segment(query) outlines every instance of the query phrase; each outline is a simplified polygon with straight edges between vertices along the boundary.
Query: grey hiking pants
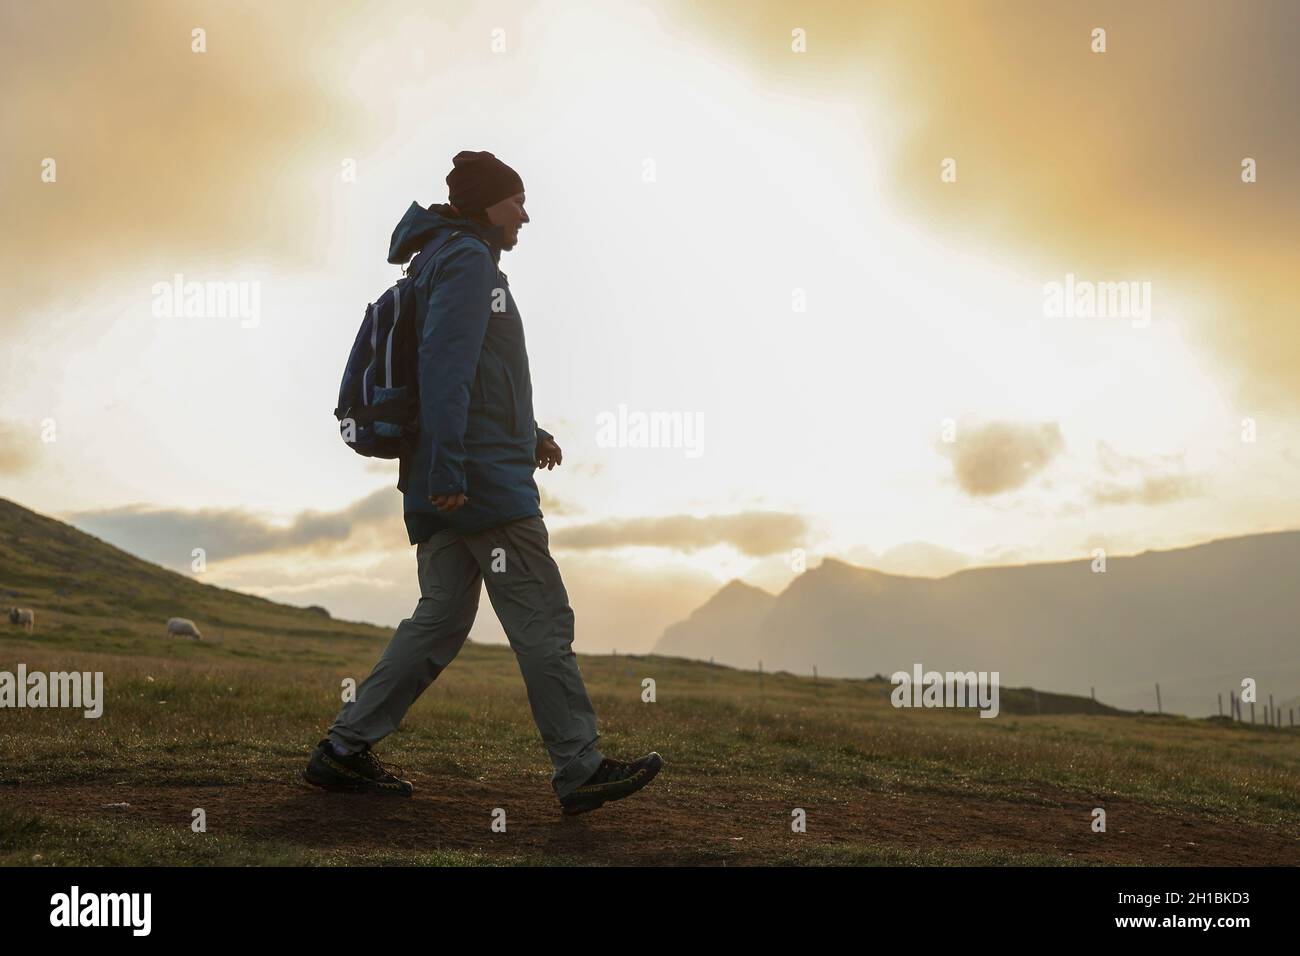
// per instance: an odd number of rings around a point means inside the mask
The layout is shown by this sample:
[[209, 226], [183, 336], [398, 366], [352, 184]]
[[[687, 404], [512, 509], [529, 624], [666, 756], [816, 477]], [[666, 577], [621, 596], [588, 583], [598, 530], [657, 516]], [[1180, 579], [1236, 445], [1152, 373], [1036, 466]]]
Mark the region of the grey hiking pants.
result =
[[604, 757], [597, 749], [597, 722], [572, 649], [574, 617], [558, 568], [550, 554], [548, 533], [541, 517], [530, 517], [470, 535], [444, 530], [416, 548], [421, 597], [412, 616], [402, 621], [372, 672], [358, 688], [356, 700], [343, 706], [328, 733], [331, 738], [353, 748], [374, 744], [396, 729], [412, 704], [459, 653], [475, 619], [480, 597], [480, 582], [486, 582], [489, 597], [518, 660], [533, 716], [554, 767], [552, 785], [558, 797], [565, 796], [592, 776]]

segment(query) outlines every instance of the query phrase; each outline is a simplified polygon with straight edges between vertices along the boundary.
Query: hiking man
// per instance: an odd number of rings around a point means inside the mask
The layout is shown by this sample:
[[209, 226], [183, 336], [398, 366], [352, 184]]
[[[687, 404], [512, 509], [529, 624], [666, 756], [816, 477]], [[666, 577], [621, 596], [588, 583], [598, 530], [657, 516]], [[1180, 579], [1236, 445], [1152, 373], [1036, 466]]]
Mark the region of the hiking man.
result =
[[498, 268], [500, 253], [516, 247], [521, 226], [529, 222], [521, 177], [489, 152], [462, 151], [448, 174], [449, 202], [424, 208], [413, 203], [394, 230], [387, 261], [401, 265], [420, 253], [407, 273], [415, 276], [418, 354], [419, 426], [412, 447], [400, 460], [405, 522], [416, 556], [421, 598], [411, 616], [402, 621], [377, 664], [317, 746], [303, 775], [308, 782], [327, 789], [411, 795], [412, 784], [380, 763], [370, 748], [397, 728], [410, 706], [458, 654], [476, 618], [482, 582], [518, 659], [533, 716], [554, 767], [552, 786], [566, 815], [582, 813], [634, 793], [651, 781], [663, 763], [655, 751], [629, 763], [605, 757], [597, 748], [597, 722], [572, 649], [575, 618], [549, 545], [533, 471], [562, 464], [562, 452], [552, 435], [536, 426], [523, 326], [505, 276]]

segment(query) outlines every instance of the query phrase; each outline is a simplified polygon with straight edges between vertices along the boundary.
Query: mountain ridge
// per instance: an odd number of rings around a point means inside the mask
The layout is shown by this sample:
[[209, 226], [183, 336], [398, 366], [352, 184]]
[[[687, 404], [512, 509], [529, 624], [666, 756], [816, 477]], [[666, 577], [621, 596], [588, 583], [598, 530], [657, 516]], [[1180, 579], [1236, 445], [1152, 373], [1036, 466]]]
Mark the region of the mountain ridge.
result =
[[1132, 709], [1156, 710], [1155, 684], [1162, 684], [1160, 707], [1214, 713], [1218, 692], [1227, 695], [1245, 676], [1268, 682], [1281, 697], [1292, 697], [1300, 686], [1300, 654], [1296, 654], [1300, 595], [1289, 583], [1300, 568], [1300, 531], [1276, 531], [1210, 540], [1202, 544], [1107, 558], [1105, 573], [1092, 572], [1093, 559], [965, 568], [938, 579], [896, 575], [829, 558], [799, 575], [769, 602], [745, 602], [738, 614], [727, 614], [725, 605], [712, 606], [706, 619], [693, 615], [665, 630], [653, 652], [690, 657], [712, 657], [728, 665], [753, 667], [759, 659], [771, 669], [849, 677], [906, 670], [919, 661], [936, 669], [998, 669], [1004, 682], [1081, 694], [1105, 688], [1113, 703]]

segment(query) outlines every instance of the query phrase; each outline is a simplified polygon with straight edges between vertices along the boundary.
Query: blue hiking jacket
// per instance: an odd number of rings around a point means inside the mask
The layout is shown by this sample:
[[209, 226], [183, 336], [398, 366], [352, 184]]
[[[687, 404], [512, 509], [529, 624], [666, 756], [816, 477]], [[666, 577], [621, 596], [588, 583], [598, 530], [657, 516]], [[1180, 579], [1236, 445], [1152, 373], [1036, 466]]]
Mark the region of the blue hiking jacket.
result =
[[[535, 477], [537, 442], [552, 436], [536, 427], [523, 325], [505, 275], [498, 269], [502, 230], [455, 217], [447, 205], [427, 209], [413, 202], [393, 232], [387, 261], [400, 265], [428, 246], [432, 261], [415, 263], [420, 408], [419, 429], [412, 451], [403, 459], [399, 486], [404, 496], [404, 516], [410, 542], [416, 545], [444, 528], [470, 534], [521, 518], [542, 515]], [[469, 501], [454, 513], [439, 513], [428, 497], [465, 492]], [[448, 236], [457, 231], [473, 235]]]

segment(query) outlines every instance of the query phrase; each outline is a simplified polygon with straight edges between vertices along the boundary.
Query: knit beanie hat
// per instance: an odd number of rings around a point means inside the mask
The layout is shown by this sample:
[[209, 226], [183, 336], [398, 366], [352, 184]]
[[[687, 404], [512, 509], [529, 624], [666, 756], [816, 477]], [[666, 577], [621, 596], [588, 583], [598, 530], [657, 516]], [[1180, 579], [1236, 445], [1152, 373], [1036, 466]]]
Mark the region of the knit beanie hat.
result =
[[504, 199], [524, 191], [521, 177], [509, 166], [487, 151], [462, 151], [453, 158], [453, 168], [446, 178], [449, 191], [449, 203], [463, 214], [483, 216], [487, 208]]

